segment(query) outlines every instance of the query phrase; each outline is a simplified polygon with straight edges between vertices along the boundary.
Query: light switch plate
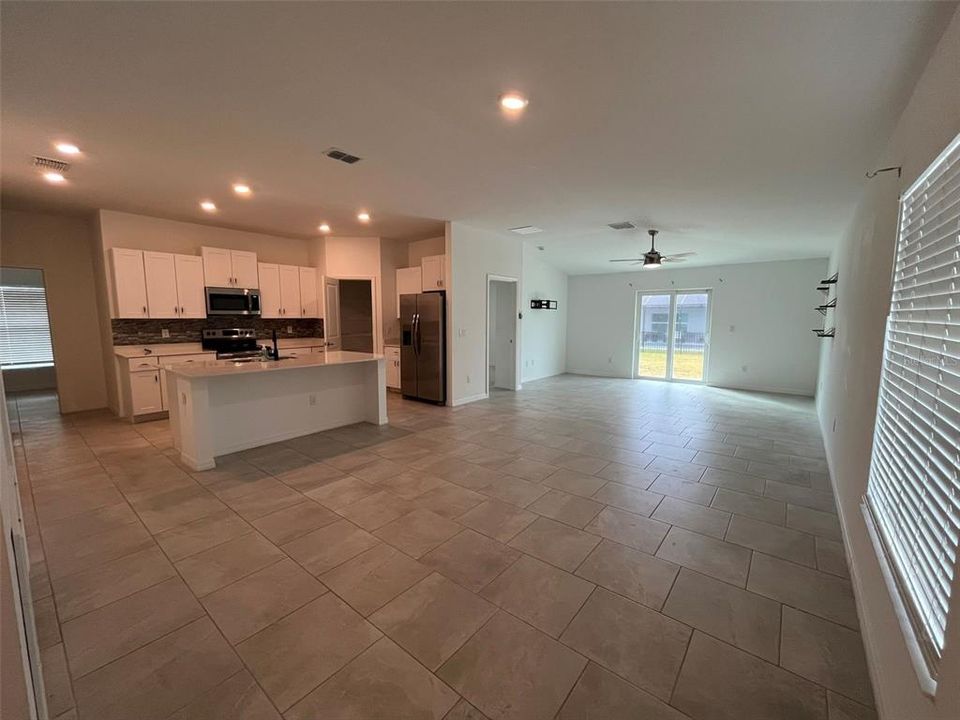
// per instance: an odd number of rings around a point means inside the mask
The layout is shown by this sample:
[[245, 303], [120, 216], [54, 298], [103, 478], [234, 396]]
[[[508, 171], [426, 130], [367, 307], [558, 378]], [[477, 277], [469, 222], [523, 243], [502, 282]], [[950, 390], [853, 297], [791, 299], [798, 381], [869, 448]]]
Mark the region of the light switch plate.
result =
[[164, 338], [168, 338], [170, 337], [170, 333], [169, 329], [163, 328], [165, 329], [161, 329], [161, 337]]

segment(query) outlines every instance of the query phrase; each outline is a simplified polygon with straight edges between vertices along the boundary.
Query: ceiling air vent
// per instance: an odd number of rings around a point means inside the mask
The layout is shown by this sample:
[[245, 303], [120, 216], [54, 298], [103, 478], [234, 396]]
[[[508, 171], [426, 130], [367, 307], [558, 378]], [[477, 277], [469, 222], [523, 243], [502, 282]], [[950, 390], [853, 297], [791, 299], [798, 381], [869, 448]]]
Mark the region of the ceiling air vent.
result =
[[611, 223], [607, 226], [615, 230], [626, 230], [635, 229], [636, 225], [629, 221], [624, 221], [620, 222]]
[[527, 235], [536, 234], [544, 231], [540, 228], [535, 226], [521, 226], [507, 229], [511, 232], [521, 235]]
[[62, 173], [68, 171], [70, 167], [69, 163], [60, 160], [38, 156], [34, 156], [33, 161], [34, 165], [38, 170], [45, 171], [50, 171]]
[[331, 147], [324, 151], [323, 154], [328, 157], [347, 164], [354, 164], [361, 160], [360, 157], [346, 152], [336, 147]]

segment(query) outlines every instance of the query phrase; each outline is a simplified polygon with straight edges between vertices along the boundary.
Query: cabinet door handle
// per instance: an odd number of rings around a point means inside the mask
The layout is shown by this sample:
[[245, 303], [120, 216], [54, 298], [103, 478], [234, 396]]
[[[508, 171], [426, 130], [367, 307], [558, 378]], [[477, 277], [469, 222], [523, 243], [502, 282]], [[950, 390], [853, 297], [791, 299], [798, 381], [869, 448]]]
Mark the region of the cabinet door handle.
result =
[[178, 307], [176, 305], [174, 308], [175, 315], [179, 315], [180, 313], [180, 311]]
[[159, 381], [159, 374], [155, 374], [154, 377], [155, 382], [158, 383]]
[[181, 315], [185, 314], [184, 313], [184, 309], [181, 305], [180, 310]]
[[147, 313], [147, 307], [145, 306], [143, 306], [142, 309], [144, 315], [148, 314]]

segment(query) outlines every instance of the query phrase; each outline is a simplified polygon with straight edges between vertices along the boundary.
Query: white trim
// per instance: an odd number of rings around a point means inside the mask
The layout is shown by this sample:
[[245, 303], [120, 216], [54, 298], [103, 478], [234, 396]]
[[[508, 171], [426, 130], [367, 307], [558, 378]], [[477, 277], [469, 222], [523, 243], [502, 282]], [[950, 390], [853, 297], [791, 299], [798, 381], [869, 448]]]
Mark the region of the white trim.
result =
[[917, 637], [914, 624], [909, 611], [903, 601], [902, 592], [898, 586], [872, 514], [868, 507], [865, 495], [860, 504], [861, 513], [864, 519], [870, 540], [877, 558], [883, 579], [893, 605], [898, 624], [922, 693], [931, 699], [935, 698], [937, 687], [937, 680], [929, 673], [929, 666]]
[[481, 393], [473, 395], [458, 399], [452, 402], [452, 406], [454, 407], [468, 404], [474, 402], [490, 398], [488, 393]]
[[[374, 354], [383, 354], [383, 331], [380, 282], [376, 276], [368, 275], [355, 275], [339, 276], [325, 275], [320, 277], [320, 289], [325, 302], [325, 294], [323, 283], [324, 279], [340, 280], [358, 280], [371, 282], [372, 322], [373, 328]], [[325, 325], [324, 330], [326, 335], [326, 318], [324, 318]], [[324, 301], [324, 316], [326, 315], [326, 310]], [[342, 323], [340, 330], [342, 339]], [[341, 321], [342, 319], [342, 305], [341, 308]]]

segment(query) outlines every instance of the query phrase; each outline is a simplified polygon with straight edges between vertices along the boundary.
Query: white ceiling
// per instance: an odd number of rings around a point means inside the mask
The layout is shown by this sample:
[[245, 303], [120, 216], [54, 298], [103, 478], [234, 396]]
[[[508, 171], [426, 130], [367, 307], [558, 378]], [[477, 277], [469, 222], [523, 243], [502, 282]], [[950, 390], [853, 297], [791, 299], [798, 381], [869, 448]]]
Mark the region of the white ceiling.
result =
[[[606, 261], [638, 253], [646, 235], [606, 231], [609, 222], [627, 219], [662, 227], [661, 252], [698, 251], [690, 265], [825, 256], [851, 216], [852, 209], [917, 76], [956, 5], [922, 2], [740, 3], [57, 3], [4, 1], [2, 12], [2, 187], [5, 203], [117, 209], [300, 237], [315, 235], [318, 222], [328, 220], [337, 235], [435, 236], [442, 220], [457, 220], [495, 231], [530, 223], [546, 230], [527, 240], [546, 246], [544, 257], [570, 273], [634, 269]], [[52, 142], [71, 139], [84, 149], [64, 188], [46, 185], [29, 163], [33, 154], [52, 154]], [[509, 88], [529, 94], [530, 107], [518, 122], [500, 116], [495, 98]], [[365, 158], [351, 167], [320, 156], [331, 145]], [[229, 184], [247, 180], [256, 193], [249, 201], [233, 198]], [[213, 219], [196, 207], [204, 197], [217, 201], [221, 212]], [[359, 208], [370, 209], [375, 223], [361, 227], [353, 218]]]

